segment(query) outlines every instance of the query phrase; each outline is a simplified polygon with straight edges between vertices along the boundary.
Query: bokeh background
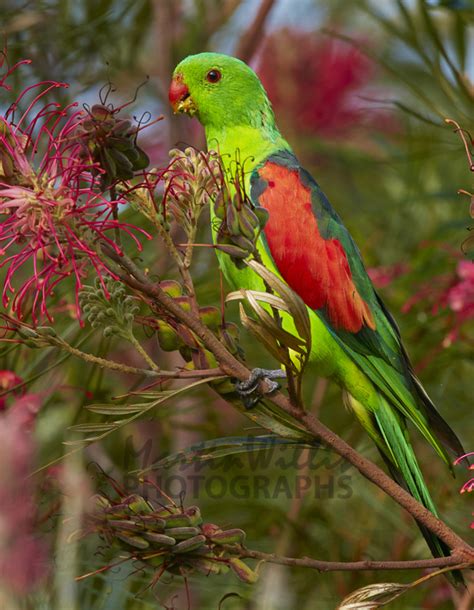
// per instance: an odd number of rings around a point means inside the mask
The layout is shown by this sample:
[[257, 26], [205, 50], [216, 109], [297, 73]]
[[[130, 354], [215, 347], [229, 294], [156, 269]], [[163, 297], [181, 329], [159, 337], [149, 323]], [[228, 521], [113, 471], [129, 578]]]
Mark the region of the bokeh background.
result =
[[[205, 146], [198, 121], [172, 116], [167, 104], [167, 88], [174, 66], [186, 55], [211, 49], [237, 55], [255, 67], [269, 93], [281, 129], [341, 215], [358, 244], [375, 283], [399, 323], [405, 343], [425, 387], [469, 451], [473, 446], [472, 419], [474, 272], [469, 251], [470, 199], [465, 193], [474, 189], [462, 138], [443, 119], [453, 119], [466, 130], [473, 129], [474, 9], [470, 0], [433, 1], [213, 0], [2, 0], [2, 19], [10, 63], [25, 57], [33, 62], [12, 78], [17, 91], [34, 81], [52, 79], [70, 83], [63, 100], [91, 104], [113, 83], [109, 99], [119, 103], [137, 97], [129, 111], [144, 122], [163, 113], [166, 119], [143, 131], [141, 142], [156, 167], [166, 166], [170, 147]], [[102, 371], [70, 358], [59, 361], [57, 353], [2, 350], [0, 368], [28, 382], [28, 391], [42, 396], [42, 405], [28, 436], [37, 474], [33, 483], [18, 490], [18, 505], [30, 502], [35, 492], [42, 519], [34, 535], [0, 548], [3, 571], [2, 595], [14, 590], [17, 608], [68, 610], [150, 610], [154, 608], [187, 608], [180, 579], [167, 580], [144, 592], [151, 576], [126, 565], [76, 582], [74, 577], [96, 570], [111, 560], [96, 538], [81, 539], [77, 534], [87, 498], [102, 481], [98, 466], [132, 491], [140, 484], [129, 472], [206, 439], [255, 433], [246, 419], [205, 388], [158, 409], [141, 420], [86, 448], [63, 444], [73, 439], [68, 426], [91, 421], [85, 405], [105, 401], [134, 388], [131, 378]], [[250, 547], [289, 556], [334, 560], [423, 558], [429, 554], [411, 518], [357, 473], [323, 450], [314, 455], [286, 450], [224, 458], [208, 463], [160, 470], [154, 474], [171, 495], [183, 490], [185, 504], [198, 504], [208, 520], [245, 529]], [[378, 581], [409, 582], [413, 573], [320, 573], [266, 565], [256, 586], [240, 584], [232, 575], [190, 578], [191, 608], [208, 609], [288, 610], [331, 609], [354, 589]], [[469, 539], [472, 507], [468, 495], [458, 493], [469, 474], [459, 467], [455, 481], [427, 446], [417, 439], [416, 448], [441, 514], [455, 530]], [[339, 389], [323, 381], [313, 369], [306, 374], [306, 399], [323, 421], [366, 455], [378, 461], [375, 449], [343, 406]], [[446, 581], [440, 578], [394, 602], [392, 608], [471, 608], [472, 598], [455, 601]], [[220, 303], [217, 264], [204, 248], [198, 255], [193, 273], [202, 305]], [[174, 267], [156, 238], [142, 253], [143, 260], [160, 277], [175, 278]], [[133, 360], [122, 344], [89, 333], [83, 339], [82, 350]], [[243, 335], [248, 362], [254, 366], [265, 365], [269, 358], [262, 348]], [[180, 364], [178, 355], [160, 354], [155, 337], [140, 337], [167, 368]], [[3, 426], [0, 430], [2, 462], [18, 460], [18, 443], [8, 444]], [[77, 322], [66, 311], [55, 323], [72, 337], [81, 337]], [[18, 527], [15, 514], [2, 516], [6, 527]], [[204, 221], [200, 241], [210, 240]], [[12, 399], [4, 391], [2, 409]], [[32, 553], [41, 559], [32, 566]]]

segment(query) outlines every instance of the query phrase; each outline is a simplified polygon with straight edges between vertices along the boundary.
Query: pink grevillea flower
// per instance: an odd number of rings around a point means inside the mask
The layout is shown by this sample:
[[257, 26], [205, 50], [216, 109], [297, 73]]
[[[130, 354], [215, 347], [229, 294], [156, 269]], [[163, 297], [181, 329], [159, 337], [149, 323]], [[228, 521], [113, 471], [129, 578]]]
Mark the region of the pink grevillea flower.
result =
[[[118, 230], [127, 233], [140, 248], [135, 232], [144, 232], [118, 220], [114, 214], [120, 204], [126, 203], [119, 197], [111, 198], [109, 190], [103, 188], [100, 180], [105, 171], [92, 157], [84, 143], [81, 127], [91, 117], [85, 110], [77, 110], [77, 103], [64, 107], [54, 102], [46, 103], [43, 98], [51, 91], [68, 85], [51, 81], [36, 84], [26, 89], [0, 118], [0, 266], [6, 269], [2, 298], [4, 306], [8, 306], [19, 318], [28, 307], [35, 323], [42, 317], [52, 318], [48, 312], [48, 302], [59, 282], [72, 275], [75, 280], [76, 310], [79, 316], [78, 293], [87, 274], [92, 270], [101, 278], [103, 274], [111, 274], [100, 249], [105, 242], [119, 254], [120, 248], [112, 238]], [[26, 110], [17, 118], [19, 106], [26, 106]], [[4, 79], [0, 78], [0, 87], [6, 88]]]
[[0, 461], [2, 465], [0, 472], [0, 571], [2, 588], [17, 596], [25, 596], [33, 590], [47, 573], [47, 557], [45, 544], [36, 534], [37, 503], [35, 482], [31, 475], [35, 450], [33, 430], [35, 419], [41, 405], [41, 400], [38, 395], [28, 394], [19, 399], [6, 411], [0, 414]]

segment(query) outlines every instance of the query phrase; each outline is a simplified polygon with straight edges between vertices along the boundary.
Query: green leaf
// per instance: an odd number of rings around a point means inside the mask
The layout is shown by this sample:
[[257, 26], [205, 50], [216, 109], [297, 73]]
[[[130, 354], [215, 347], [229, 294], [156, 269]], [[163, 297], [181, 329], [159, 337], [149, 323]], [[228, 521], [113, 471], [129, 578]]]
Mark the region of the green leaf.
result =
[[[188, 391], [200, 385], [206, 384], [216, 379], [221, 379], [221, 377], [212, 377], [198, 380], [192, 383], [174, 390], [157, 393], [150, 395], [156, 398], [149, 403], [141, 403], [145, 406], [137, 405], [132, 405], [133, 408], [142, 407], [139, 409], [135, 409], [129, 418], [123, 418], [110, 423], [82, 424], [75, 425], [69, 428], [72, 432], [88, 433], [86, 432], [94, 432], [101, 433], [97, 436], [75, 441], [66, 441], [65, 444], [90, 443], [104, 438], [113, 432], [131, 423], [152, 409], [168, 400], [168, 399]], [[117, 410], [113, 410], [111, 414], [115, 415], [119, 414]]]
[[106, 403], [102, 404], [87, 405], [86, 409], [94, 413], [106, 415], [121, 415], [137, 413], [143, 411], [143, 407], [146, 403], [131, 405], [116, 405]]
[[283, 445], [291, 447], [309, 447], [316, 448], [316, 444], [299, 440], [283, 439], [276, 435], [263, 435], [251, 437], [224, 437], [201, 442], [193, 445], [181, 451], [168, 455], [164, 458], [155, 462], [146, 469], [139, 471], [140, 474], [153, 470], [169, 468], [177, 464], [188, 464], [223, 458], [232, 455], [257, 451], [266, 450], [277, 445]]
[[86, 424], [77, 424], [69, 428], [70, 431], [75, 432], [81, 433], [98, 432], [98, 433], [112, 429], [116, 426], [112, 423], [88, 423]]

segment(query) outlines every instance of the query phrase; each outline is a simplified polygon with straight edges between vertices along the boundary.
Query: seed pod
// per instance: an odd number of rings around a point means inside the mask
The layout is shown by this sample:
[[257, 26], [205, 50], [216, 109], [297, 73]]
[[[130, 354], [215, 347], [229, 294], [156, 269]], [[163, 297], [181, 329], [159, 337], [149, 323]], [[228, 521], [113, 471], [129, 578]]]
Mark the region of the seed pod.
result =
[[110, 156], [114, 159], [116, 168], [114, 174], [110, 177], [116, 177], [123, 180], [127, 180], [133, 178], [134, 173], [132, 163], [130, 162], [125, 154], [114, 148], [110, 148]]
[[215, 533], [210, 536], [211, 541], [220, 544], [241, 544], [245, 541], [246, 535], [244, 531], [240, 529], [235, 528]]
[[[97, 121], [105, 121], [111, 118], [111, 112], [107, 106], [100, 104], [94, 104], [90, 109], [90, 113], [93, 118]], [[96, 126], [92, 120], [92, 127]]]
[[163, 320], [156, 320], [157, 332], [157, 336], [161, 349], [168, 352], [178, 350], [183, 344], [175, 329], [168, 323]]
[[216, 557], [216, 555], [211, 547], [210, 547], [206, 544], [205, 544], [194, 551], [193, 552], [193, 556], [197, 556], [212, 559]]
[[[130, 146], [130, 141], [127, 141], [127, 147], [123, 150], [123, 154], [127, 157], [133, 168], [135, 167], [135, 163], [139, 160], [140, 156], [137, 150], [133, 146]], [[110, 138], [109, 141], [110, 143]]]
[[190, 302], [189, 297], [185, 296], [179, 296], [181, 297], [176, 297], [174, 300], [176, 304], [177, 304], [186, 312], [190, 312], [191, 310], [191, 306]]
[[231, 568], [241, 581], [251, 584], [255, 583], [258, 579], [258, 574], [254, 571], [248, 566], [240, 559], [236, 557], [229, 558], [229, 564]]
[[172, 537], [168, 536], [164, 534], [153, 532], [144, 532], [143, 535], [144, 538], [149, 541], [162, 546], [173, 546], [176, 544], [176, 540]]
[[197, 549], [203, 545], [207, 539], [202, 535], [198, 535], [191, 538], [186, 539], [179, 543], [172, 549], [174, 553], [185, 553], [193, 551]]
[[19, 327], [16, 329], [21, 338], [26, 339], [33, 339], [38, 338], [38, 334], [34, 330], [27, 327]]
[[122, 519], [111, 519], [107, 521], [113, 528], [122, 530], [133, 531], [143, 531], [144, 527], [130, 520]]
[[147, 154], [139, 146], [135, 145], [135, 149], [138, 153], [138, 158], [134, 163], [133, 167], [135, 171], [138, 171], [144, 169], [150, 164], [150, 160]]
[[207, 523], [203, 524], [201, 529], [203, 534], [207, 536], [208, 537], [210, 537], [215, 534], [222, 531], [220, 527], [215, 524], [211, 523]]
[[221, 322], [221, 313], [218, 307], [212, 306], [205, 306], [199, 308], [199, 313], [202, 323], [206, 325], [209, 329], [216, 330], [220, 326]]
[[248, 251], [231, 244], [227, 245], [215, 244], [214, 248], [227, 254], [234, 258], [240, 259], [244, 259], [248, 257], [249, 253]]
[[200, 509], [198, 506], [191, 506], [185, 510], [185, 515], [189, 518], [191, 525], [196, 526], [201, 525], [203, 521]]
[[154, 514], [156, 516], [164, 519], [172, 515], [181, 514], [181, 509], [174, 505], [166, 505], [155, 511]]
[[237, 213], [232, 202], [228, 202], [226, 209], [226, 223], [228, 231], [233, 235], [238, 235], [240, 231], [238, 218]]
[[225, 216], [225, 212], [224, 199], [222, 192], [219, 192], [215, 200], [214, 205], [214, 212], [217, 218], [221, 220], [223, 220]]
[[233, 243], [245, 250], [250, 254], [251, 253], [255, 250], [255, 248], [254, 243], [242, 235], [237, 235], [232, 238]]
[[133, 518], [130, 520], [148, 529], [146, 530], [159, 531], [163, 531], [166, 523], [163, 519], [159, 518], [152, 514], [148, 515], [140, 515]]
[[216, 575], [222, 572], [222, 567], [228, 568], [225, 564], [216, 562], [209, 559], [203, 558], [192, 558], [189, 562], [191, 566], [203, 574], [208, 575], [212, 574]]
[[218, 367], [218, 362], [215, 357], [213, 353], [205, 349], [201, 349], [199, 355], [199, 368], [214, 368]]
[[228, 350], [233, 354], [235, 354], [238, 350], [238, 346], [235, 340], [227, 331], [228, 330], [223, 329], [220, 333], [220, 336], [224, 341]]
[[[129, 138], [111, 135], [107, 139], [107, 143], [109, 147], [114, 148], [122, 152], [126, 152], [130, 147], [130, 143]], [[111, 132], [111, 133], [115, 133], [115, 126]]]
[[254, 216], [258, 225], [258, 220], [251, 210], [245, 205], [239, 213], [238, 217], [240, 229], [240, 233], [245, 237], [253, 241], [254, 238], [255, 228], [250, 221], [246, 214], [247, 210]]
[[239, 338], [240, 332], [238, 325], [233, 322], [226, 322], [225, 325], [224, 329], [232, 338], [237, 339]]
[[137, 535], [126, 532], [121, 531], [114, 533], [114, 537], [122, 542], [126, 543], [128, 545], [138, 549], [143, 550], [149, 547], [149, 542], [142, 537]]
[[171, 297], [173, 298], [181, 296], [183, 293], [182, 286], [177, 281], [173, 280], [164, 280], [159, 283], [159, 287]]
[[[111, 131], [113, 134], [118, 136], [126, 134], [130, 129], [132, 126], [131, 120], [127, 119], [120, 119], [118, 120], [117, 120], [114, 126]], [[109, 138], [108, 141], [109, 141], [113, 138]]]
[[250, 205], [249, 204], [242, 206], [241, 216], [245, 217], [248, 222], [254, 230], [259, 228], [260, 227], [260, 223], [258, 218], [254, 211], [254, 208], [250, 207]]
[[36, 330], [40, 335], [45, 336], [56, 337], [57, 335], [56, 331], [54, 328], [50, 327], [37, 327]]
[[175, 527], [166, 529], [166, 534], [173, 537], [177, 540], [183, 540], [200, 534], [199, 528], [193, 527]]
[[153, 512], [153, 508], [151, 506], [143, 497], [136, 494], [132, 494], [134, 495], [129, 496], [124, 500], [124, 504], [128, 506], [129, 510], [133, 513], [138, 514], [148, 514]]
[[104, 147], [100, 149], [101, 166], [105, 169], [109, 177], [115, 177], [117, 174], [117, 168], [116, 163], [109, 149]]
[[192, 525], [191, 520], [185, 513], [180, 513], [176, 515], [171, 515], [164, 518], [166, 525], [165, 524], [166, 529], [170, 528], [181, 527], [188, 527]]

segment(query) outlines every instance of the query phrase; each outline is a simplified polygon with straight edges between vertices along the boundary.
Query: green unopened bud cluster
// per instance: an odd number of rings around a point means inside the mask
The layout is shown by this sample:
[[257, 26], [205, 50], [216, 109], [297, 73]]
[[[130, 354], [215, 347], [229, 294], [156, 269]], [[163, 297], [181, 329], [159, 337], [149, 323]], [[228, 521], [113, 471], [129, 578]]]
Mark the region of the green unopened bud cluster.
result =
[[266, 209], [258, 206], [254, 206], [246, 194], [242, 184], [238, 180], [234, 180], [233, 189], [236, 193], [232, 196], [228, 189], [221, 189], [214, 203], [214, 210], [216, 218], [221, 221], [217, 229], [216, 249], [227, 253], [238, 267], [244, 267], [243, 260], [256, 252], [256, 243], [259, 235], [268, 220], [268, 213]]
[[170, 151], [171, 162], [166, 177], [164, 206], [188, 235], [196, 224], [203, 207], [216, 197], [222, 185], [222, 169], [218, 155], [211, 151], [206, 153], [188, 146], [184, 152], [176, 148]]
[[83, 286], [80, 295], [80, 303], [83, 314], [93, 328], [102, 328], [104, 336], [116, 335], [129, 340], [133, 335], [133, 324], [135, 316], [139, 309], [136, 301], [131, 295], [127, 295], [124, 285], [110, 277], [102, 277], [102, 281], [97, 277], [93, 286]]
[[93, 531], [97, 532], [110, 544], [115, 543], [130, 553], [133, 558], [141, 562], [145, 567], [184, 576], [197, 572], [207, 575], [227, 573], [231, 569], [239, 579], [250, 584], [257, 580], [257, 575], [240, 557], [241, 548], [245, 540], [245, 531], [236, 528], [224, 530], [214, 523], [204, 523], [198, 506], [182, 508], [173, 504], [156, 506], [141, 496], [134, 494], [114, 502], [101, 495], [95, 497], [95, 509], [90, 518]]
[[133, 178], [135, 172], [146, 168], [149, 163], [149, 159], [145, 152], [138, 146], [136, 141], [138, 127], [133, 125], [131, 121], [118, 116], [118, 112], [109, 105], [95, 104], [90, 108], [88, 118], [83, 121], [75, 134], [83, 141], [86, 155], [103, 170], [102, 181], [104, 185], [108, 185], [117, 180], [128, 180]]

